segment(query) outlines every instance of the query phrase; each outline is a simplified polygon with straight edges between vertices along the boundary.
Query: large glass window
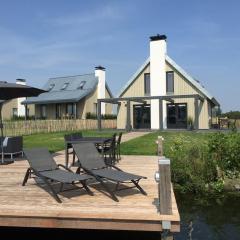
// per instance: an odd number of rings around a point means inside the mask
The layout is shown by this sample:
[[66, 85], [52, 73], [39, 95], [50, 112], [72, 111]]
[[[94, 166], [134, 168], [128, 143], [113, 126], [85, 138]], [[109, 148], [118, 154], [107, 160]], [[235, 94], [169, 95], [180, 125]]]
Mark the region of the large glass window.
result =
[[150, 95], [150, 73], [145, 73], [144, 76], [144, 94], [146, 95]]
[[174, 72], [172, 71], [168, 71], [170, 72], [166, 72], [166, 92], [169, 93], [173, 93], [174, 91]]
[[47, 116], [46, 111], [46, 105], [41, 105], [41, 110], [40, 108], [41, 113], [40, 111], [41, 117], [42, 118], [46, 118], [46, 114]]
[[18, 109], [17, 108], [13, 108], [12, 111], [12, 116], [14, 117], [18, 116]]
[[72, 103], [68, 103], [66, 106], [66, 113], [68, 117], [75, 117], [76, 113], [76, 105]]
[[56, 104], [56, 119], [61, 119], [61, 104]]

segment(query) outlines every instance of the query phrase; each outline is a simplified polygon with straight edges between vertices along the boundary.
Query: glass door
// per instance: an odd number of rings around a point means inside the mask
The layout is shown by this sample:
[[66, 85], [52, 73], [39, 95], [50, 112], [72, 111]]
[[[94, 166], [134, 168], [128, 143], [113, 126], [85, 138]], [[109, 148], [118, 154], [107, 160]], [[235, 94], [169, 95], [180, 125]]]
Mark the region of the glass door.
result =
[[136, 129], [149, 129], [150, 127], [150, 105], [148, 104], [146, 105], [134, 105], [133, 108], [133, 127]]
[[170, 128], [174, 128], [178, 129], [182, 128], [183, 129], [187, 128], [187, 104], [185, 103], [179, 103], [177, 104], [167, 104], [167, 127]]

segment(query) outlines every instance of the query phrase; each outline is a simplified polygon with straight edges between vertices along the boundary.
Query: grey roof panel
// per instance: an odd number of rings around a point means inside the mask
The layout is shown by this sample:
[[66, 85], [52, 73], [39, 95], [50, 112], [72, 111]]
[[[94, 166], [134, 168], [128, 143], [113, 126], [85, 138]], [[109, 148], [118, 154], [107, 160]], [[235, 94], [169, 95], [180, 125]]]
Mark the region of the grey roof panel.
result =
[[[93, 74], [88, 74], [84, 75], [81, 75], [64, 77], [50, 78], [46, 84], [44, 85], [43, 89], [48, 90], [52, 83], [54, 86], [51, 90], [51, 91], [41, 94], [37, 97], [33, 97], [29, 98], [22, 103], [25, 104], [46, 104], [51, 103], [72, 102], [76, 102], [80, 100], [89, 94], [95, 89], [98, 82], [98, 78]], [[79, 86], [82, 81], [86, 81], [82, 89], [78, 89]], [[69, 83], [66, 89], [65, 90], [61, 90], [62, 86], [66, 83]]]

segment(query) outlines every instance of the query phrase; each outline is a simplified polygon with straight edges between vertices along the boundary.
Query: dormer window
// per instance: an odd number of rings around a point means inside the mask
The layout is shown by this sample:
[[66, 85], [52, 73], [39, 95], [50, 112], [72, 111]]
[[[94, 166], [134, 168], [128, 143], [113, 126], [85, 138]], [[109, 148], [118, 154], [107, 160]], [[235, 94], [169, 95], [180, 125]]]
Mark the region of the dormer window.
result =
[[81, 81], [79, 86], [78, 89], [83, 89], [83, 88], [86, 83], [86, 81]]
[[64, 90], [68, 87], [69, 83], [64, 83], [61, 89], [62, 90]]
[[50, 84], [49, 89], [48, 87], [48, 91], [50, 91], [54, 88], [55, 84]]

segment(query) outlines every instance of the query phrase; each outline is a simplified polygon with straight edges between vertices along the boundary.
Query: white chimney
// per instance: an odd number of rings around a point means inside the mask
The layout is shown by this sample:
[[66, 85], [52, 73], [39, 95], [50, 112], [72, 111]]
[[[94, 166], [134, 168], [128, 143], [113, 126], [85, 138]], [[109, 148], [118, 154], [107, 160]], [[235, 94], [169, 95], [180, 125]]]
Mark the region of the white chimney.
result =
[[[104, 99], [105, 97], [105, 92], [106, 86], [105, 88], [106, 83], [105, 78], [105, 68], [101, 66], [97, 66], [96, 68], [95, 66], [95, 76], [98, 77], [97, 95], [97, 98], [100, 99]], [[101, 114], [105, 114], [105, 103], [101, 103]]]
[[[162, 96], [166, 95], [166, 75], [165, 62], [167, 50], [166, 37], [165, 35], [156, 35], [158, 36], [154, 36], [150, 37], [150, 90], [151, 96]], [[159, 129], [160, 125], [160, 117], [163, 122], [163, 129], [167, 129], [166, 108], [166, 101], [163, 101], [163, 108], [162, 115], [163, 116], [159, 116], [159, 100], [157, 99], [153, 99], [155, 100], [151, 100], [151, 129]]]
[[[21, 104], [22, 102], [22, 101], [26, 100], [26, 97], [20, 97], [22, 98], [17, 98], [17, 108], [18, 116], [25, 116], [25, 106]], [[16, 84], [25, 85], [26, 85], [26, 80], [24, 79], [16, 79]]]

